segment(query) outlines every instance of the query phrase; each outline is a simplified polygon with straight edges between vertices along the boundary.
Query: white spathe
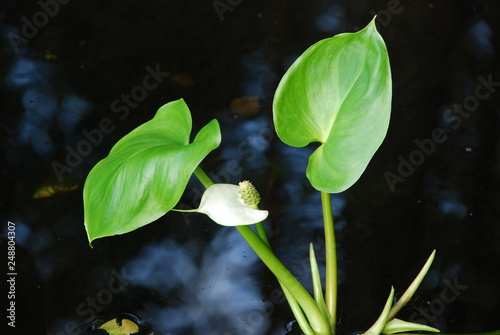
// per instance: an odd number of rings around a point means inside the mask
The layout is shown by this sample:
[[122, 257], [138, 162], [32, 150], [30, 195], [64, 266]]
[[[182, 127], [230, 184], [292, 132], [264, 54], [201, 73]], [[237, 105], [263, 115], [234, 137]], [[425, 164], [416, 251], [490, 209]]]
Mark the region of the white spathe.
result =
[[255, 209], [244, 202], [241, 197], [240, 189], [237, 185], [229, 184], [214, 184], [206, 189], [202, 197], [200, 205], [196, 211], [208, 215], [212, 220], [221, 225], [228, 226], [235, 226], [255, 224], [262, 221], [268, 217], [268, 211]]

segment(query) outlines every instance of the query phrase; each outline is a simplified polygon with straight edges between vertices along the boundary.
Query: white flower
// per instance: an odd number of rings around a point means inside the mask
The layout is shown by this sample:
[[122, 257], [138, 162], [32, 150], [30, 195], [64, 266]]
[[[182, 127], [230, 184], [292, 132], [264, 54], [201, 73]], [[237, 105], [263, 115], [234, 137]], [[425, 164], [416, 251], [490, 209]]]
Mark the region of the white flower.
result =
[[212, 220], [221, 225], [228, 226], [250, 225], [260, 222], [267, 218], [269, 213], [265, 210], [259, 210], [244, 202], [240, 193], [240, 186], [229, 184], [214, 184], [206, 189], [202, 197], [199, 208], [195, 211], [208, 215]]

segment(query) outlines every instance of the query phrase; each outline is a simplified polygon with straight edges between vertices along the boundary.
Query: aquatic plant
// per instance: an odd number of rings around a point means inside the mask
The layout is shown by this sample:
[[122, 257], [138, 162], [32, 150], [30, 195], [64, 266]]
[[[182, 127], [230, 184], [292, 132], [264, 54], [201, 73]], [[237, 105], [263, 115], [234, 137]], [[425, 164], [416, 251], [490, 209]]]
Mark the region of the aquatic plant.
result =
[[[326, 249], [326, 278], [324, 292], [313, 246], [309, 250], [314, 293], [311, 295], [280, 261], [273, 252], [262, 223], [269, 213], [258, 208], [260, 197], [251, 183], [245, 181], [239, 185], [214, 184], [198, 165], [221, 143], [220, 127], [216, 119], [210, 122], [190, 141], [192, 119], [188, 106], [182, 99], [167, 103], [159, 109], [154, 118], [135, 129], [118, 141], [107, 156], [91, 170], [84, 187], [84, 207], [85, 225], [90, 243], [98, 238], [129, 232], [154, 221], [166, 213], [175, 209], [193, 173], [206, 188], [199, 207], [190, 211], [203, 213], [219, 224], [236, 228], [278, 280], [303, 333], [309, 335], [335, 335], [337, 312], [337, 260], [333, 218], [330, 194], [345, 191], [359, 179], [386, 135], [390, 118], [392, 91], [391, 71], [386, 46], [373, 21], [359, 32], [342, 34], [319, 41], [304, 52], [287, 71], [277, 88], [273, 105], [274, 122], [278, 136], [285, 144], [296, 147], [303, 147], [313, 142], [319, 142], [319, 146], [309, 158], [306, 175], [313, 187], [321, 193]], [[384, 308], [379, 317], [365, 334], [373, 335], [417, 331], [439, 331], [432, 327], [400, 320], [394, 317], [410, 299], [428, 270], [434, 257], [433, 251], [415, 280], [394, 305], [394, 291], [392, 287]]]

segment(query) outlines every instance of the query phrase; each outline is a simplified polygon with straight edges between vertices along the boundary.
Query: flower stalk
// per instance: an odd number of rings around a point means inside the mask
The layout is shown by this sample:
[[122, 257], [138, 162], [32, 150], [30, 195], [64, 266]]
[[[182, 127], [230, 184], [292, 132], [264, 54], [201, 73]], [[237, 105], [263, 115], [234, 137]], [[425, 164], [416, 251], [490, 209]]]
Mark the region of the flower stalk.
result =
[[331, 197], [329, 193], [321, 192], [324, 226], [326, 256], [326, 276], [325, 299], [328, 312], [330, 316], [330, 323], [333, 330], [336, 324], [337, 293], [337, 285], [338, 281], [337, 276], [337, 264], [336, 245], [334, 225], [331, 201]]
[[[324, 315], [316, 302], [302, 285], [278, 259], [271, 250], [262, 224], [258, 223], [257, 228], [259, 236], [247, 225], [239, 225], [235, 227], [250, 246], [283, 286], [287, 296], [293, 296], [293, 301], [288, 300], [292, 305], [296, 302], [294, 306], [298, 315], [304, 314], [307, 319], [302, 321], [304, 328], [307, 329], [307, 335], [332, 335], [330, 321], [324, 317]], [[256, 209], [257, 205], [260, 200], [260, 196], [252, 184], [244, 180], [240, 185], [240, 193], [244, 202], [248, 205]], [[199, 166], [194, 173], [199, 180], [207, 189], [215, 184]], [[307, 321], [307, 326], [303, 323]]]

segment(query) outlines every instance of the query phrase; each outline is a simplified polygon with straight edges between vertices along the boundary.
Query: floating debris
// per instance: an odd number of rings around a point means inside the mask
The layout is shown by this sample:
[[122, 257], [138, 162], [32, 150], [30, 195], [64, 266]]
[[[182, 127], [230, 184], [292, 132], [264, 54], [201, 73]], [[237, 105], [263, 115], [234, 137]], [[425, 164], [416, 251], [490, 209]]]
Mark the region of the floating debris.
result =
[[38, 188], [33, 195], [34, 200], [35, 199], [48, 198], [58, 194], [71, 192], [79, 188], [79, 185], [69, 185], [53, 184], [51, 185], [45, 185]]
[[173, 74], [175, 75], [171, 75], [170, 78], [174, 83], [182, 87], [188, 87], [194, 85], [194, 81], [189, 75], [185, 74]]
[[153, 335], [154, 333], [150, 325], [141, 321], [139, 318], [134, 315], [127, 313], [123, 313], [119, 314], [116, 314], [104, 319], [100, 318], [95, 320], [86, 330], [85, 335], [95, 334], [104, 335]]
[[254, 116], [258, 114], [260, 110], [260, 105], [259, 100], [257, 96], [248, 96], [250, 97], [235, 98], [230, 104], [230, 108], [233, 112], [239, 116], [244, 117], [250, 117]]

